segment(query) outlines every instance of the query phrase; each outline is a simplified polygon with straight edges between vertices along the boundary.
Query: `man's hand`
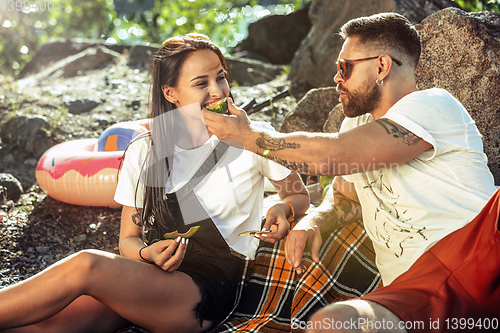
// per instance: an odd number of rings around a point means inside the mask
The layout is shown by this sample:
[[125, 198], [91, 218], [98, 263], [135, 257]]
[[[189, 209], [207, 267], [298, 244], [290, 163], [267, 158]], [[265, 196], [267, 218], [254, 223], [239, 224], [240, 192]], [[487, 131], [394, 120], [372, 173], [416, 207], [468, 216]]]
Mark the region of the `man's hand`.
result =
[[[252, 132], [251, 122], [246, 113], [243, 109], [237, 107], [233, 102], [231, 98], [228, 98], [228, 108], [231, 115], [219, 114], [203, 108], [202, 111], [205, 123], [211, 133], [215, 134], [220, 140], [233, 141], [241, 142], [245, 145], [247, 140], [249, 139]], [[239, 146], [236, 144], [229, 143], [234, 146]]]
[[290, 232], [285, 243], [285, 254], [287, 262], [296, 270], [297, 274], [303, 274], [306, 270], [302, 263], [303, 253], [306, 245], [310, 246], [312, 260], [317, 263], [319, 262], [319, 251], [322, 244], [322, 240], [319, 228], [315, 223], [306, 217], [298, 222], [296, 226]]

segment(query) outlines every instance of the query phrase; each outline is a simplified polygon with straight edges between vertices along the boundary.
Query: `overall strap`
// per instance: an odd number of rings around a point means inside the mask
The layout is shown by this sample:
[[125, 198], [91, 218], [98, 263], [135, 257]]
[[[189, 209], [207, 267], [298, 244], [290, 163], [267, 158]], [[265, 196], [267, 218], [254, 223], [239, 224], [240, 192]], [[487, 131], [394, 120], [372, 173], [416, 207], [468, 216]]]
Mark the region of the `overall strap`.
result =
[[229, 145], [223, 142], [219, 141], [218, 143], [212, 152], [206, 159], [194, 175], [182, 188], [175, 192], [178, 200], [181, 200], [196, 187], [215, 166], [227, 150]]

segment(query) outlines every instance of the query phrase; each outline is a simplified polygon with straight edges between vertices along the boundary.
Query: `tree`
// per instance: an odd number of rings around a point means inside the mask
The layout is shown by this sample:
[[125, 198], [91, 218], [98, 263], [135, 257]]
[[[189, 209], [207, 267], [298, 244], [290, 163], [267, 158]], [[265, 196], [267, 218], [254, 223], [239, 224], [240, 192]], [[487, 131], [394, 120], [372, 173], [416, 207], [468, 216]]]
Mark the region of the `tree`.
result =
[[455, 2], [465, 9], [474, 12], [487, 11], [500, 12], [500, 1], [498, 0], [454, 0]]
[[[50, 38], [84, 38], [103, 39], [109, 42], [117, 42], [136, 43], [140, 42], [159, 43], [169, 37], [190, 32], [197, 32], [209, 35], [224, 51], [228, 51], [245, 37], [247, 23], [259, 18], [262, 13], [273, 13], [267, 8], [258, 7], [259, 0], [155, 0], [155, 6], [150, 10], [118, 16], [114, 9], [113, 0], [0, 0], [0, 75], [17, 75], [38, 49]], [[453, 0], [466, 10], [475, 11], [491, 11], [500, 12], [500, 0]], [[305, 0], [280, 0], [281, 5], [272, 8], [277, 14], [286, 14], [304, 4]]]

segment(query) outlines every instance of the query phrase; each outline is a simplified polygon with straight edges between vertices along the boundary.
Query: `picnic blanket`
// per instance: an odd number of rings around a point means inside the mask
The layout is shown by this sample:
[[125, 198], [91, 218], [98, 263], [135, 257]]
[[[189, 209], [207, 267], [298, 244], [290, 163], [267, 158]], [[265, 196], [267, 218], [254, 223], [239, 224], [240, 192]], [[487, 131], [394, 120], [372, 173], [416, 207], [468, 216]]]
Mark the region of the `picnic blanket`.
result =
[[[371, 243], [364, 230], [362, 221], [357, 221], [330, 233], [322, 235], [323, 243], [320, 252], [320, 263], [316, 264], [312, 260], [309, 252], [304, 252], [304, 264], [307, 270], [302, 276], [297, 275], [286, 261], [284, 253], [284, 240], [273, 244], [261, 241], [254, 260], [247, 260], [237, 296], [237, 305], [227, 320], [210, 331], [210, 333], [253, 332], [271, 333], [290, 332], [303, 332], [309, 317], [318, 309], [334, 302], [358, 297], [377, 289], [381, 283], [381, 278], [375, 264], [375, 254]], [[132, 326], [117, 332], [124, 333], [149, 333], [144, 329], [136, 326]]]
[[323, 243], [320, 253], [320, 263], [316, 264], [312, 260], [309, 252], [305, 252], [304, 266], [308, 269], [302, 276], [297, 275], [286, 261], [284, 253], [284, 240], [274, 244], [261, 242], [254, 260], [247, 260], [246, 271], [241, 283], [236, 307], [228, 319], [211, 331], [211, 333], [250, 332], [276, 333], [281, 332], [303, 332], [308, 318], [318, 309], [333, 302], [359, 297], [378, 288], [381, 282], [381, 278], [375, 264], [375, 254], [371, 243], [364, 230], [362, 221], [357, 221], [323, 236]]

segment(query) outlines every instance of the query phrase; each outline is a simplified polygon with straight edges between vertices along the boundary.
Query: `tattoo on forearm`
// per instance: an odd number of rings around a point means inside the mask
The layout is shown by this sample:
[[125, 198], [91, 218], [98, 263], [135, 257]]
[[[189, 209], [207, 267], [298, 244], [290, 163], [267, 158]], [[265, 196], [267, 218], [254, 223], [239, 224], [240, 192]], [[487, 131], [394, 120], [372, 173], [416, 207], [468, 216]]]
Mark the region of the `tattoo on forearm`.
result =
[[256, 140], [256, 145], [260, 148], [265, 149], [271, 151], [275, 151], [282, 150], [290, 148], [291, 149], [295, 149], [300, 148], [300, 144], [286, 142], [285, 139], [281, 138], [272, 138], [266, 135], [261, 133], [261, 137]]
[[138, 209], [137, 212], [132, 215], [132, 220], [134, 224], [140, 227], [143, 227], [142, 214], [142, 209]]
[[382, 118], [375, 121], [384, 127], [388, 134], [393, 136], [395, 138], [401, 138], [405, 144], [409, 146], [417, 144], [421, 139], [411, 132], [402, 127], [397, 124], [392, 122], [387, 119]]
[[257, 151], [257, 154], [273, 161], [291, 170], [295, 171], [299, 173], [308, 174], [310, 174], [310, 165], [304, 162], [290, 162], [268, 154], [258, 153]]
[[320, 215], [323, 215], [324, 226], [323, 229], [325, 231], [332, 231], [344, 226], [354, 221], [361, 219], [361, 209], [359, 203], [356, 202], [348, 198], [341, 194], [336, 192], [334, 202], [333, 209], [329, 209], [321, 212]]
[[334, 221], [337, 226], [343, 226], [347, 224], [352, 221], [361, 217], [359, 214], [360, 213], [359, 204], [348, 198], [336, 192], [336, 199], [339, 201], [335, 200], [334, 213], [332, 217]]

